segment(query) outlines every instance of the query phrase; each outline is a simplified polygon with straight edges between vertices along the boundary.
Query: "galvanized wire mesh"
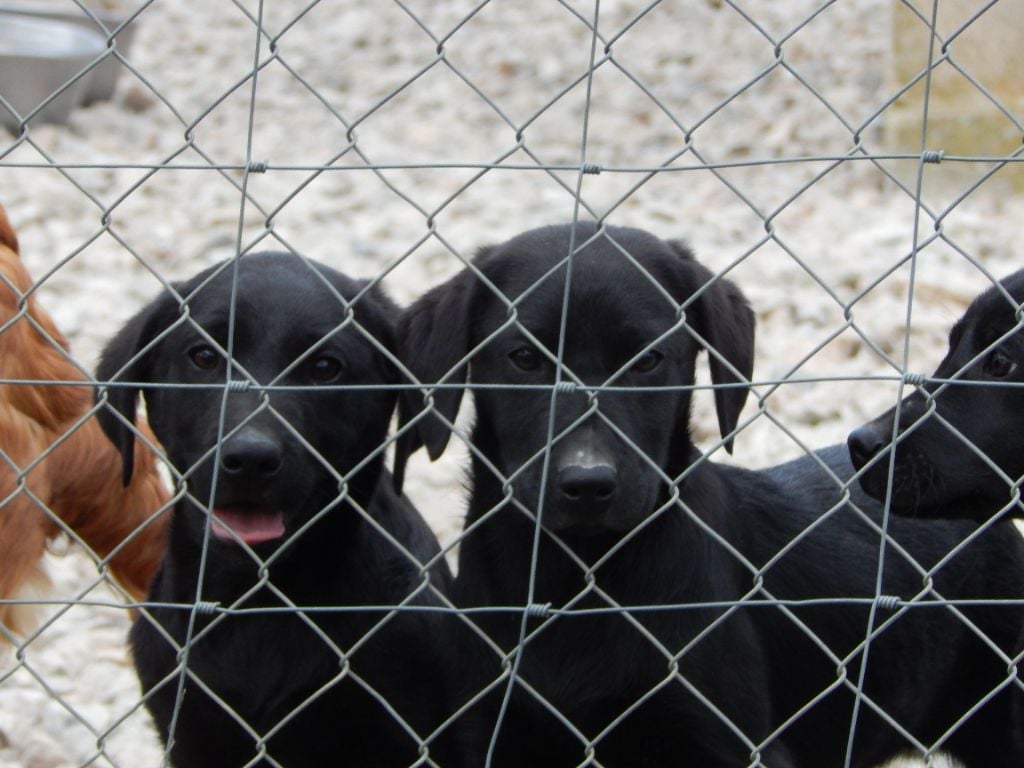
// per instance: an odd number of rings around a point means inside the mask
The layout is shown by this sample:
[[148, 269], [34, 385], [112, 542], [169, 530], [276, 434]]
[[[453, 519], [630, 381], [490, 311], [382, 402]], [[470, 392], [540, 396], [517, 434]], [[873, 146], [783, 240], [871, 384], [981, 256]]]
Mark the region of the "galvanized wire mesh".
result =
[[[687, 237], [703, 263], [741, 286], [759, 314], [758, 352], [750, 400], [735, 431], [736, 457], [723, 456], [703, 373], [696, 386], [693, 436], [711, 460], [766, 466], [832, 443], [925, 382], [945, 348], [945, 333], [971, 297], [1017, 267], [1012, 245], [1020, 210], [1022, 111], [974, 54], [995, 43], [1009, 0], [979, 4], [904, 2], [750, 4], [688, 0], [642, 3], [395, 3], [365, 8], [352, 2], [227, 2], [186, 8], [149, 0], [111, 21], [77, 0], [64, 9], [98, 32], [106, 46], [66, 78], [65, 91], [116, 61], [121, 77], [114, 100], [76, 111], [65, 126], [45, 125], [35, 109], [19, 110], [0, 88], [0, 111], [12, 114], [14, 127], [0, 134], [0, 188], [35, 283], [18, 297], [1, 333], [27, 322], [56, 350], [60, 341], [27, 311], [29, 298], [39, 299], [71, 339], [74, 353], [60, 355], [85, 377], [71, 380], [5, 374], [5, 390], [126, 384], [90, 378], [97, 349], [141, 304], [207, 265], [264, 249], [292, 251], [365, 278], [407, 304], [432, 285], [473, 264], [474, 250], [537, 225], [577, 219], [640, 226], [666, 238]], [[122, 654], [129, 608], [145, 609], [110, 578], [113, 560], [132, 540], [101, 554], [42, 499], [31, 478], [97, 410], [85, 410], [27, 459], [0, 444], [11, 483], [4, 506], [18, 499], [88, 554], [49, 564], [62, 576], [46, 596], [2, 595], [0, 605], [45, 608], [38, 627], [19, 635], [0, 625], [13, 650], [0, 685], [0, 764], [149, 765], [165, 760]], [[458, 610], [425, 579], [421, 587], [468, 621], [490, 610], [521, 615], [520, 648], [553, 620], [588, 612], [621, 614], [666, 662], [665, 685], [688, 682], [677, 666], [686, 649], [664, 647], [639, 618], [649, 611], [747, 607], [753, 601], [788, 612], [812, 640], [814, 633], [762, 583], [771, 566], [748, 563], [751, 591], [735, 604], [621, 605], [600, 585], [601, 562], [588, 564], [561, 545], [578, 565], [585, 589], [564, 607], [535, 600], [477, 610]], [[850, 603], [872, 608], [863, 643], [845, 658], [819, 643], [840, 672], [835, 681], [905, 736], [908, 752], [935, 766], [943, 743], [922, 743], [874, 703], [847, 669], [898, 617], [914, 610], [950, 610], [980, 635], [958, 601], [945, 598], [931, 583], [945, 561], [919, 569], [923, 589], [910, 600], [882, 592]], [[437, 466], [413, 457], [407, 488], [453, 559], [462, 536], [460, 468], [470, 454], [482, 459], [464, 415], [451, 421], [453, 447]], [[616, 430], [598, 403], [616, 383], [590, 384], [562, 365], [560, 348], [550, 352], [561, 373], [551, 395], [586, 391], [593, 404], [586, 414]], [[259, 390], [263, 411], [282, 421], [270, 400], [289, 386], [235, 369], [223, 391]], [[537, 690], [526, 692], [581, 738], [581, 763], [600, 765], [602, 734], [584, 734]], [[352, 607], [296, 604], [268, 578], [260, 582], [331, 645], [313, 617]], [[944, 81], [958, 83], [952, 105], [969, 104], [974, 130], [945, 132]], [[147, 526], [185, 496], [190, 467], [169, 467], [171, 499], [145, 516]], [[512, 651], [490, 689], [510, 694], [517, 686], [520, 655]], [[199, 600], [186, 610], [213, 619], [260, 610]], [[1021, 688], [1021, 658], [991, 645], [1009, 672], [1001, 687]], [[420, 611], [414, 593], [388, 608], [387, 617]], [[763, 745], [730, 723], [758, 765]], [[683, 479], [646, 460], [676, 495]], [[551, 419], [542, 464], [562, 436]], [[116, 674], [118, 691], [98, 697], [102, 676]], [[1020, 478], [1006, 477], [1008, 506], [1018, 501]], [[424, 380], [435, 396], [462, 384]], [[509, 494], [505, 504], [530, 517], [538, 515]], [[348, 299], [339, 301], [339, 323], [352, 322]], [[895, 126], [909, 112], [915, 130], [901, 134]], [[182, 666], [178, 684], [204, 684]], [[891, 62], [899, 55], [915, 61], [908, 73]], [[393, 385], [401, 393], [420, 391], [415, 382]], [[128, 29], [137, 36], [130, 51], [122, 48]], [[298, 424], [286, 425], [310, 452]], [[1019, 609], [1021, 600], [1001, 600], [1007, 612]], [[506, 489], [516, 480], [493, 469]], [[592, 595], [603, 607], [579, 608]], [[618, 430], [632, 452], [644, 451]], [[835, 478], [840, 494], [852, 481]]]

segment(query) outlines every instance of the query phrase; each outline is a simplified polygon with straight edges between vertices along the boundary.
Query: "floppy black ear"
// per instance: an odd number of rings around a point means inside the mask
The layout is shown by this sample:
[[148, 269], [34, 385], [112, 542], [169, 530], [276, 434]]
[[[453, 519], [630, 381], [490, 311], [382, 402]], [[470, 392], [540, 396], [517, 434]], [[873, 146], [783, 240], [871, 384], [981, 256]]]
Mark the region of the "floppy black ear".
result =
[[[397, 304], [378, 285], [370, 289], [354, 306], [356, 320], [391, 356], [382, 353], [376, 356], [377, 363], [380, 367], [382, 376], [386, 382], [397, 383], [400, 378], [398, 370], [393, 361], [397, 356], [396, 331], [397, 318], [402, 314]], [[356, 290], [360, 290], [370, 281], [358, 280]], [[341, 291], [342, 285], [336, 287]]]
[[[102, 352], [96, 373], [97, 382], [147, 382], [151, 380], [150, 363], [152, 356], [148, 354], [139, 355], [161, 332], [172, 324], [177, 316], [178, 304], [169, 293], [148, 305], [127, 322], [107, 344]], [[133, 474], [135, 433], [120, 417], [134, 427], [140, 389], [136, 386], [102, 387], [95, 392], [97, 400], [106, 392], [107, 407], [98, 410], [97, 417], [103, 431], [121, 453], [123, 470], [122, 481], [127, 487]]]
[[[672, 247], [688, 264], [696, 278], [697, 289], [703, 292], [692, 305], [693, 311], [691, 315], [695, 329], [718, 354], [708, 351], [712, 383], [718, 385], [750, 382], [754, 365], [755, 315], [746, 298], [737, 286], [728, 279], [718, 277], [696, 261], [691, 250], [684, 243], [672, 242]], [[749, 394], [749, 386], [715, 388], [716, 408], [721, 435], [725, 437], [735, 429], [741, 411]], [[730, 437], [723, 446], [732, 453], [733, 441]], [[735, 375], [730, 368], [730, 364], [740, 375]]]
[[[399, 319], [397, 334], [398, 357], [421, 384], [466, 384], [469, 364], [457, 365], [470, 350], [471, 301], [477, 278], [470, 270], [465, 269], [449, 281], [434, 288], [411, 305]], [[407, 458], [420, 447], [425, 446], [432, 461], [441, 456], [450, 438], [450, 429], [438, 416], [454, 421], [464, 392], [463, 386], [434, 390], [433, 395], [433, 412], [426, 415], [411, 429], [399, 436], [395, 444], [394, 477], [396, 490], [401, 490]], [[404, 390], [399, 397], [399, 429], [403, 428], [425, 409], [424, 393], [418, 389]]]

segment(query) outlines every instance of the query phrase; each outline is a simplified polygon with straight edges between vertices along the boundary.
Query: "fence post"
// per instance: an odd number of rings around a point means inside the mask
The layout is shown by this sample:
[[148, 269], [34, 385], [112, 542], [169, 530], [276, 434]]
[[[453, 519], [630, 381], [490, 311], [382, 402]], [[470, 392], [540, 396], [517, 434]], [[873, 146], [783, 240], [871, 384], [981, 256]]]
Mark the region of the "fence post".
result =
[[[1024, 15], [1018, 2], [997, 2], [959, 34], [955, 33], [985, 6], [977, 0], [943, 0], [939, 4], [932, 60], [940, 63], [932, 70], [925, 149], [963, 156], [1007, 156], [1020, 149], [1024, 140], [1024, 90], [1021, 79], [1024, 68]], [[932, 3], [921, 0], [909, 0], [921, 16], [916, 15], [903, 0], [892, 0], [892, 49], [890, 72], [892, 91], [903, 87], [923, 71], [928, 59]], [[922, 78], [885, 112], [884, 135], [889, 152], [919, 153], [926, 81]], [[1011, 163], [998, 174], [1018, 191], [1024, 189], [1024, 172], [1019, 163]], [[988, 91], [1017, 120], [1009, 119], [978, 86]]]

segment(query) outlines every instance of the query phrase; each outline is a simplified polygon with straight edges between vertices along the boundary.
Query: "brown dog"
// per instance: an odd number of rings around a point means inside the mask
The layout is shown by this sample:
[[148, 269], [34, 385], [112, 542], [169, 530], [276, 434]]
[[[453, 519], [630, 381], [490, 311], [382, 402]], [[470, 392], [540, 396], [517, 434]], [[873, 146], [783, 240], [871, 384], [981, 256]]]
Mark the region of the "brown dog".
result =
[[[152, 450], [138, 439], [135, 450], [135, 472], [129, 486], [122, 486], [122, 458], [92, 417], [93, 391], [86, 376], [68, 359], [66, 340], [30, 292], [34, 282], [20, 262], [17, 239], [4, 211], [0, 206], [0, 382], [16, 380], [67, 382], [63, 385], [0, 383], [0, 601], [23, 599], [50, 585], [41, 563], [48, 542], [65, 533], [104, 562], [117, 582], [134, 598], [143, 597], [164, 550], [166, 515], [158, 514], [169, 498]], [[12, 633], [22, 634], [31, 627], [31, 610], [26, 604], [0, 604], [0, 644]], [[155, 440], [144, 423], [140, 431], [155, 446]]]

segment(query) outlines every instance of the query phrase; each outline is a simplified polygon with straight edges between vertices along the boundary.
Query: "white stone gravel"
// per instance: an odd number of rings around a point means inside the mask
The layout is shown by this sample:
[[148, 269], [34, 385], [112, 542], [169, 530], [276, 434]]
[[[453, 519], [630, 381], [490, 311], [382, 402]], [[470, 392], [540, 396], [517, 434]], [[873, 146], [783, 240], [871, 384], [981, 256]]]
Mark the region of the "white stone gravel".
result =
[[[362, 277], [389, 271], [383, 285], [403, 304], [456, 271], [473, 250], [533, 226], [569, 220], [574, 212], [575, 171], [492, 170], [473, 182], [477, 167], [371, 170], [275, 170], [248, 178], [253, 205], [219, 172], [193, 166], [257, 161], [315, 167], [332, 161], [349, 142], [349, 132], [308, 89], [313, 88], [350, 124], [364, 159], [381, 164], [577, 164], [581, 158], [586, 82], [545, 107], [585, 72], [591, 52], [588, 2], [491, 3], [453, 32], [475, 3], [450, 0], [408, 0], [405, 5], [325, 0], [273, 41], [278, 59], [259, 71], [250, 146], [248, 140], [255, 28], [240, 8], [258, 14], [256, 2], [180, 3], [159, 0], [143, 11], [130, 61], [142, 78], [126, 73], [114, 100], [77, 111], [68, 126], [37, 126], [19, 147], [0, 129], [0, 199], [18, 230], [27, 266], [42, 282], [41, 297], [89, 369], [105, 339], [161, 286], [245, 248], [291, 248]], [[891, 376], [894, 370], [844, 323], [845, 302], [858, 329], [898, 364], [904, 352], [910, 267], [896, 267], [914, 250], [914, 201], [871, 164], [858, 159], [807, 185], [828, 166], [823, 161], [663, 173], [645, 182], [643, 172], [588, 174], [581, 185], [586, 206], [600, 214], [618, 203], [609, 221], [688, 240], [709, 267], [730, 270], [759, 313], [758, 379]], [[777, 66], [720, 110], [714, 108], [775, 64], [774, 44], [820, 4], [804, 0], [747, 4], [763, 33], [722, 0], [664, 2], [612, 43], [613, 57], [593, 77], [586, 162], [637, 169], [662, 164], [685, 148], [685, 134], [629, 76], [640, 82], [688, 129], [696, 152], [707, 162], [846, 154], [854, 143], [849, 130], [789, 72]], [[0, 768], [160, 765], [160, 751], [143, 712], [125, 646], [125, 610], [76, 607], [57, 617], [0, 668]], [[998, 278], [1021, 265], [1015, 250], [1023, 208], [1001, 174], [965, 199], [942, 220], [947, 242], [931, 242], [916, 259], [908, 370], [926, 372], [941, 358], [949, 325], [988, 280], [974, 261]], [[893, 92], [887, 69], [891, 5], [885, 0], [835, 3], [784, 42], [784, 60], [853, 126], [873, 115]], [[849, 380], [758, 386], [764, 411], [737, 441], [734, 462], [767, 465], [844, 438], [848, 429], [896, 402], [896, 383]], [[433, 467], [420, 458], [411, 466], [411, 492], [444, 540], [452, 540], [461, 522], [460, 458], [456, 452]], [[931, 210], [943, 210], [983, 171], [928, 165], [925, 198]], [[73, 554], [50, 559], [57, 600], [79, 595], [96, 577], [91, 563]], [[646, 3], [625, 0], [601, 3], [600, 30], [608, 42]], [[283, 0], [265, 4], [265, 27], [276, 36], [307, 2]], [[704, 445], [713, 443], [715, 422], [709, 398], [700, 397], [693, 435]], [[867, 148], [881, 153], [881, 119], [860, 132]], [[102, 166], [59, 171], [37, 165], [52, 162]], [[934, 222], [922, 215], [919, 241], [932, 237]], [[912, 184], [912, 166], [884, 161]], [[351, 150], [338, 164], [359, 166], [365, 161]], [[112, 207], [110, 233], [101, 227], [102, 207]], [[84, 597], [99, 601], [114, 599], [99, 587]], [[770, 218], [778, 242], [767, 242], [764, 217]], [[673, 166], [683, 168], [700, 162], [687, 153]], [[189, 169], [149, 170], [167, 161]], [[445, 60], [430, 67], [442, 39]], [[755, 417], [759, 398], [753, 398], [744, 415]]]

